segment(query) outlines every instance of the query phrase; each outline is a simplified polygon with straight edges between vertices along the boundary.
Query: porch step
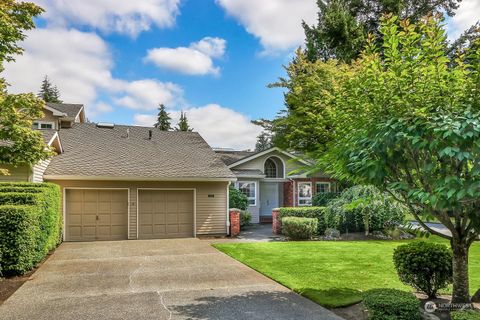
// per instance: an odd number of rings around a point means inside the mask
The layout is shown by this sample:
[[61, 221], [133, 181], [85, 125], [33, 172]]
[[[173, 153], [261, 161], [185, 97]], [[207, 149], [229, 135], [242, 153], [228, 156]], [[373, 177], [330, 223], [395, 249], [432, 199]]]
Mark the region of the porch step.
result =
[[260, 224], [270, 224], [274, 221], [273, 220], [271, 216], [260, 216]]

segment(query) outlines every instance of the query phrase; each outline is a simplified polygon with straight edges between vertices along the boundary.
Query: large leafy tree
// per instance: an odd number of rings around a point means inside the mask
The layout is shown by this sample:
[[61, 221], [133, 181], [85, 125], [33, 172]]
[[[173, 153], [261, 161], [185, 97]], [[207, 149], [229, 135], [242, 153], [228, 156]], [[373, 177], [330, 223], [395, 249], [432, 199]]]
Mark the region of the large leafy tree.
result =
[[[318, 160], [316, 170], [320, 169], [341, 180], [359, 184], [373, 184], [389, 192], [399, 201], [406, 205], [424, 228], [431, 233], [450, 240], [453, 256], [454, 281], [452, 298], [454, 302], [469, 302], [468, 253], [471, 244], [478, 238], [480, 231], [480, 104], [480, 50], [477, 43], [465, 49], [461, 55], [455, 58], [448, 55], [445, 33], [441, 26], [442, 20], [437, 16], [432, 16], [412, 24], [408, 20], [400, 21], [395, 17], [386, 17], [379, 29], [381, 40], [370, 38], [359, 59], [348, 65], [337, 61], [315, 62], [315, 71], [303, 81], [313, 88], [316, 81], [320, 91], [325, 83], [318, 74], [328, 73], [334, 83], [326, 92], [316, 94], [302, 103], [305, 122], [312, 126], [318, 122], [317, 136], [328, 137], [322, 145], [321, 139], [316, 138], [317, 148], [307, 135], [287, 136], [286, 140], [292, 145], [310, 145], [310, 154]], [[430, 228], [423, 222], [427, 216], [433, 216], [444, 224], [451, 233], [450, 237]], [[327, 114], [317, 112], [318, 96]]]
[[51, 82], [47, 75], [46, 74], [42, 82], [40, 90], [37, 96], [42, 99], [46, 102], [57, 103], [61, 103], [60, 96], [60, 92], [57, 86], [54, 86]]
[[259, 152], [262, 151], [266, 150], [272, 147], [271, 137], [270, 136], [268, 132], [264, 131], [262, 131], [257, 137], [257, 141], [255, 145], [255, 151]]
[[177, 131], [189, 131], [187, 132], [193, 131], [193, 128], [191, 128], [188, 122], [188, 120], [185, 112], [181, 112], [180, 118], [176, 128], [174, 129]]
[[[8, 164], [16, 166], [22, 164], [33, 164], [50, 156], [51, 152], [47, 147], [40, 133], [32, 129], [32, 120], [42, 117], [43, 101], [37, 98], [33, 93], [25, 94], [8, 94], [4, 78], [0, 76], [0, 164]], [[19, 43], [26, 38], [25, 31], [36, 27], [32, 19], [44, 11], [39, 7], [32, 3], [9, 0], [0, 1], [0, 72], [3, 72], [3, 63], [14, 60], [14, 56], [23, 53]], [[0, 174], [7, 174], [8, 170], [1, 168]]]
[[162, 104], [160, 104], [158, 110], [159, 110], [157, 116], [157, 121], [154, 125], [155, 128], [157, 128], [162, 131], [168, 131], [172, 130], [171, 125], [171, 118], [166, 110], [165, 106]]
[[357, 58], [367, 41], [367, 35], [372, 34], [378, 37], [382, 35], [379, 32], [380, 17], [384, 14], [393, 14], [403, 19], [408, 19], [412, 22], [418, 21], [422, 17], [432, 12], [444, 12], [450, 16], [454, 15], [454, 10], [458, 8], [458, 3], [462, 0], [336, 0], [316, 0], [319, 9], [318, 14], [317, 24], [313, 26], [303, 23], [306, 39], [306, 56], [311, 62], [318, 59], [325, 60], [333, 58], [348, 62]]

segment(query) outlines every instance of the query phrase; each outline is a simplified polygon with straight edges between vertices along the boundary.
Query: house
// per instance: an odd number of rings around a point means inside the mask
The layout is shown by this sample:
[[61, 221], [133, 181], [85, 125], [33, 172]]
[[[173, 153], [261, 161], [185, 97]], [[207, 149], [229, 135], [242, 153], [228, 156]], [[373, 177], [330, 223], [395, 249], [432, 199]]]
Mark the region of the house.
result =
[[332, 189], [331, 179], [320, 174], [311, 177], [304, 174], [288, 174], [308, 163], [287, 152], [274, 148], [259, 153], [240, 151], [214, 151], [197, 132], [166, 132], [147, 127], [130, 126], [87, 122], [83, 105], [73, 104], [49, 104], [45, 104], [44, 117], [34, 122], [33, 127], [41, 131], [47, 144], [55, 149], [57, 155], [36, 165], [10, 168], [11, 176], [1, 176], [1, 180], [19, 181], [50, 182], [58, 184], [62, 192], [62, 204], [65, 241], [80, 241], [193, 237], [201, 235], [226, 235], [229, 231], [228, 198], [229, 186], [233, 184], [248, 196], [250, 210], [253, 214], [253, 222], [269, 222], [273, 208], [281, 206], [300, 206], [311, 205], [313, 195], [318, 192], [326, 192]]
[[303, 173], [305, 168], [312, 164], [295, 155], [275, 147], [259, 152], [222, 150], [215, 151], [237, 178], [235, 185], [242, 192], [247, 195], [249, 204], [248, 211], [252, 213], [252, 223], [268, 223], [272, 221], [272, 209], [280, 207], [287, 207], [308, 206], [312, 205], [312, 199], [318, 193], [335, 192], [336, 188], [334, 181], [324, 174], [318, 173], [312, 175]]

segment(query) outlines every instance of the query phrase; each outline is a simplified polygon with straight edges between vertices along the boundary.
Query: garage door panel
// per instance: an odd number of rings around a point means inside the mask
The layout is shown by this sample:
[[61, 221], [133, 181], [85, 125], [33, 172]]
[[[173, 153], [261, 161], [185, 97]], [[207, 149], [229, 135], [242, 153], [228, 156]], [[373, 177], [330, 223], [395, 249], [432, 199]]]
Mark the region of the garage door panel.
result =
[[166, 217], [165, 219], [166, 215], [162, 213], [160, 214], [154, 214], [153, 217], [153, 224], [165, 224], [166, 222]]
[[83, 193], [84, 193], [84, 197], [83, 201], [88, 202], [95, 202], [95, 204], [98, 200], [98, 190], [84, 190]]
[[125, 211], [125, 207], [129, 205], [128, 204], [125, 200], [123, 201], [114, 202], [113, 199], [110, 205], [110, 209], [112, 214], [123, 214]]

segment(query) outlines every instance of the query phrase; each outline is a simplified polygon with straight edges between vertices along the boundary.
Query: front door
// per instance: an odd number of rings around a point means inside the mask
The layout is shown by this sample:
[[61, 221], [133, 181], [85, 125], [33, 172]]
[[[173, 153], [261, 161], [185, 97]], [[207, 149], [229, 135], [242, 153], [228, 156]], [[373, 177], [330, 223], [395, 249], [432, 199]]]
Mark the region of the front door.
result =
[[260, 216], [271, 216], [272, 210], [279, 207], [279, 186], [277, 182], [260, 182]]

